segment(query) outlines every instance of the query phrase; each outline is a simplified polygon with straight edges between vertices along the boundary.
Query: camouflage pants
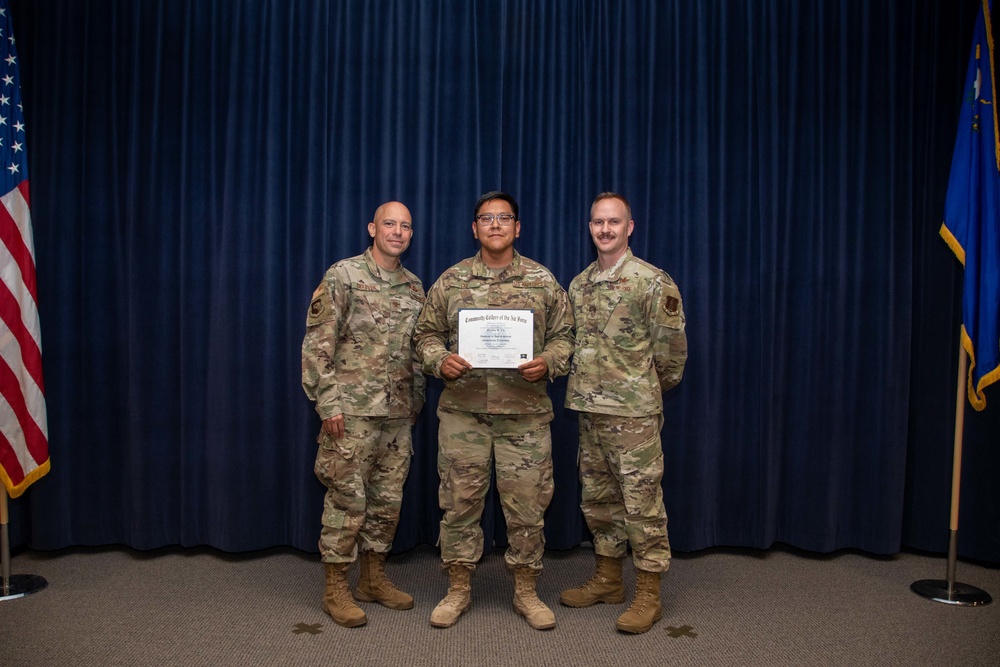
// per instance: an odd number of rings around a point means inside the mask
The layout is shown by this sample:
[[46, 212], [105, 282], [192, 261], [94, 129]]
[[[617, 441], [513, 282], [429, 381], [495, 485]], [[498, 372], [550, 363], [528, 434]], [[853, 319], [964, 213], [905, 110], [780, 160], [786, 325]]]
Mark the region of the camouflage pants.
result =
[[386, 552], [390, 549], [399, 519], [403, 484], [408, 474], [412, 451], [410, 422], [408, 418], [394, 419], [378, 417], [361, 417], [345, 415], [345, 438], [335, 439], [322, 430], [318, 438], [319, 446], [315, 464], [315, 474], [326, 487], [319, 548], [322, 562], [351, 562], [355, 560], [359, 541], [364, 550]]
[[460, 412], [439, 408], [438, 470], [440, 479], [439, 502], [444, 513], [440, 526], [440, 544], [442, 560], [446, 564], [478, 562], [482, 555], [484, 537], [480, 523], [491, 478], [491, 463], [495, 460], [497, 487], [507, 525], [508, 548], [504, 558], [508, 566], [541, 569], [544, 549], [544, 513], [553, 495], [553, 470], [551, 452], [550, 414], [497, 415]]
[[595, 551], [598, 555], [618, 558], [626, 556], [626, 545], [630, 543], [636, 568], [656, 573], [668, 570], [671, 555], [667, 531], [667, 520], [661, 484], [664, 466], [660, 435], [663, 422], [662, 415], [633, 418], [582, 412], [579, 416], [580, 432], [580, 459], [579, 466], [582, 489], [581, 507], [588, 527], [593, 535]]

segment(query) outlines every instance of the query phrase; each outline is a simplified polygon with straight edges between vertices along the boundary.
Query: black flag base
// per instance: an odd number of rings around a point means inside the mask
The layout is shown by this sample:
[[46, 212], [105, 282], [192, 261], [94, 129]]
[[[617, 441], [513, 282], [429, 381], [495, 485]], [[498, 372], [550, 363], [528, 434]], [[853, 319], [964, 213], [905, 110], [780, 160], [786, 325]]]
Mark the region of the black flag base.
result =
[[37, 575], [25, 575], [14, 575], [2, 580], [2, 588], [0, 588], [0, 602], [21, 598], [44, 589], [48, 583], [45, 578]]
[[982, 606], [992, 602], [991, 596], [985, 591], [974, 586], [953, 581], [950, 587], [948, 580], [932, 579], [914, 581], [911, 585], [911, 590], [917, 594], [937, 602], [961, 606]]

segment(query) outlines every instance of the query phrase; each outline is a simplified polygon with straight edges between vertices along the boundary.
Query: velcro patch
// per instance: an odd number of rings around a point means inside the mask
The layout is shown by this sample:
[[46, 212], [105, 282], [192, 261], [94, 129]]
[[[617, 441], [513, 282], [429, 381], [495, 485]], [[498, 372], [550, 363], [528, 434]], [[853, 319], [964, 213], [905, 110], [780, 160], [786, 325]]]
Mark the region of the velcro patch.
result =
[[313, 293], [307, 315], [306, 324], [307, 327], [315, 326], [334, 318], [335, 316], [332, 303], [328, 292], [324, 285], [320, 285]]
[[310, 318], [315, 319], [321, 318], [325, 309], [324, 302], [322, 296], [317, 296], [312, 301], [310, 305], [309, 312]]
[[679, 314], [679, 309], [680, 303], [678, 298], [674, 296], [667, 296], [664, 301], [663, 307], [666, 313], [671, 316], [675, 316]]

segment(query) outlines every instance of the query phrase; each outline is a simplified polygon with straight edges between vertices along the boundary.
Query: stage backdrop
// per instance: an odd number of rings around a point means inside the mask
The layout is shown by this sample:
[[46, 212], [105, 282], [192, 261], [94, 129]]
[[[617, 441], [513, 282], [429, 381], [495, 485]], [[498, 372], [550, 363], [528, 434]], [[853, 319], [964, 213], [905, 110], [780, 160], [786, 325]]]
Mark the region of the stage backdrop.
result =
[[[665, 398], [666, 500], [674, 549], [688, 551], [719, 545], [766, 547], [781, 542], [821, 553], [848, 547], [884, 555], [908, 548], [946, 550], [962, 268], [938, 236], [977, 2], [764, 1], [404, 0], [314, 2], [310, 0], [15, 0], [12, 4], [27, 124], [52, 471], [13, 505], [13, 544], [46, 550], [78, 545], [208, 545], [233, 552], [285, 545], [315, 551], [323, 490], [312, 474], [318, 420], [300, 387], [300, 347], [309, 298], [328, 265], [367, 246], [366, 225], [379, 202], [399, 198], [412, 209], [416, 232], [404, 263], [430, 285], [445, 268], [477, 250], [470, 230], [473, 203], [484, 190], [505, 189], [520, 200], [520, 252], [549, 266], [564, 286], [595, 257], [585, 224], [594, 194], [615, 189], [631, 199], [636, 223], [632, 250], [672, 274], [683, 293], [690, 352], [684, 381]], [[1000, 563], [1000, 394], [980, 413], [967, 413], [960, 555]], [[436, 407], [441, 385], [434, 380], [417, 431], [396, 550], [437, 541]], [[576, 415], [561, 408], [565, 379], [551, 384], [556, 493], [545, 522], [549, 548], [572, 548], [588, 537], [578, 507]], [[485, 518], [488, 542], [505, 543], [499, 504], [491, 502]]]

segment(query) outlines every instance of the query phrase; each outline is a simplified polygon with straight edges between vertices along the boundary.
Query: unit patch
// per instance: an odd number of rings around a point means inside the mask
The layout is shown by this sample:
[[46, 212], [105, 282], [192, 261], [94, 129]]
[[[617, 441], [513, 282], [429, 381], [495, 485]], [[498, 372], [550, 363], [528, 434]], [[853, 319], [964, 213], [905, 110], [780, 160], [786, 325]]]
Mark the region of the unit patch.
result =
[[671, 316], [675, 316], [679, 314], [679, 309], [680, 303], [678, 298], [674, 296], [667, 296], [664, 301], [664, 305], [663, 306], [666, 313]]

